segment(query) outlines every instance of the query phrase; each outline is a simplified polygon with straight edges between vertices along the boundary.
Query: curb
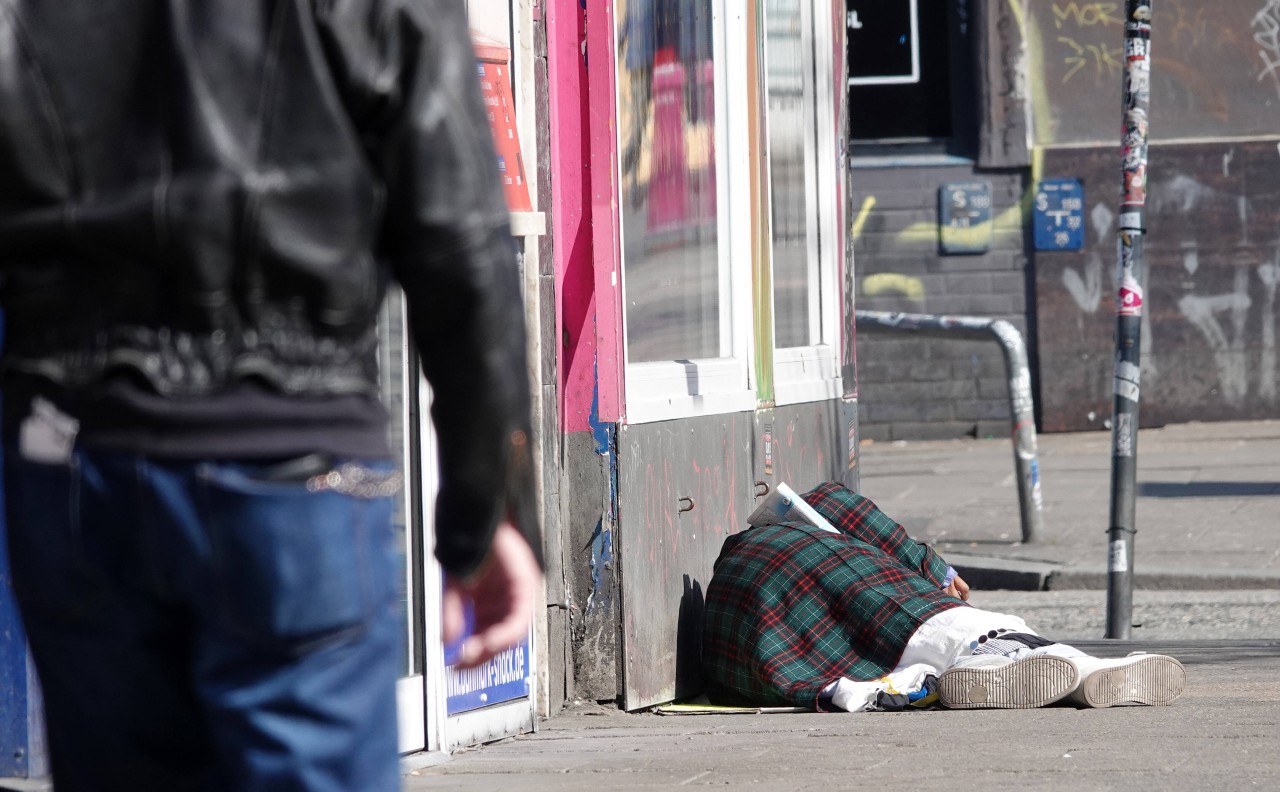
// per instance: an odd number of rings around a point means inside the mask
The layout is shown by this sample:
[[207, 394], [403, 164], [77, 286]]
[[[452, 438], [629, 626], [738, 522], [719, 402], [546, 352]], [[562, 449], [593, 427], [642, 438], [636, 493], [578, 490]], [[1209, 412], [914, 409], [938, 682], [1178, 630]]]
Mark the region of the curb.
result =
[[1020, 561], [991, 557], [962, 556], [957, 554], [947, 554], [947, 560], [973, 589], [981, 590], [1046, 591], [1051, 577], [1061, 569], [1059, 565], [1040, 562]]
[[[1221, 571], [1165, 569], [1136, 572], [1134, 576], [1134, 590], [1177, 591], [1268, 590], [1280, 590], [1280, 574], [1256, 574]], [[1108, 586], [1108, 575], [1103, 567], [1092, 569], [1065, 569], [1050, 575], [1045, 590], [1105, 590]]]
[[[1063, 564], [950, 554], [947, 560], [973, 588], [979, 590], [1042, 591], [1081, 590], [1105, 590], [1108, 586], [1108, 573], [1102, 566], [1076, 568]], [[1136, 572], [1134, 576], [1134, 590], [1177, 591], [1280, 590], [1280, 573], [1247, 573], [1178, 569], [1159, 569]]]

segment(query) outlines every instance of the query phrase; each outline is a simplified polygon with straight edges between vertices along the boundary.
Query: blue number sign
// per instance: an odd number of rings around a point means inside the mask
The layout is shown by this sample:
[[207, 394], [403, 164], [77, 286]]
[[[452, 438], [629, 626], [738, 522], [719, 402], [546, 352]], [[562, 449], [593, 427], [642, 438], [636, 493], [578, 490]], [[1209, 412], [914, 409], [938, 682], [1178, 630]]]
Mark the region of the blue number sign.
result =
[[1036, 250], [1047, 251], [1080, 250], [1084, 243], [1084, 197], [1082, 183], [1075, 179], [1048, 179], [1040, 182], [1034, 205], [1034, 241]]

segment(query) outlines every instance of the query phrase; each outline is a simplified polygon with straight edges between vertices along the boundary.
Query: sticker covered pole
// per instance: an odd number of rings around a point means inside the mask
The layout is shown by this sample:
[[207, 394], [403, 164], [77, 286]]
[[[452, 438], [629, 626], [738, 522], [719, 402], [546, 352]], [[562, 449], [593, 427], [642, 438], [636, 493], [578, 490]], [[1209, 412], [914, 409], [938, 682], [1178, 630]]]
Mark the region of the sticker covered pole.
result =
[[1126, 0], [1122, 152], [1123, 162], [1123, 184], [1119, 215], [1116, 311], [1117, 320], [1112, 427], [1112, 462], [1108, 566], [1107, 638], [1130, 639], [1132, 617], [1137, 457], [1141, 372], [1140, 340], [1144, 295], [1144, 245], [1148, 175], [1148, 126], [1150, 98], [1152, 0]]

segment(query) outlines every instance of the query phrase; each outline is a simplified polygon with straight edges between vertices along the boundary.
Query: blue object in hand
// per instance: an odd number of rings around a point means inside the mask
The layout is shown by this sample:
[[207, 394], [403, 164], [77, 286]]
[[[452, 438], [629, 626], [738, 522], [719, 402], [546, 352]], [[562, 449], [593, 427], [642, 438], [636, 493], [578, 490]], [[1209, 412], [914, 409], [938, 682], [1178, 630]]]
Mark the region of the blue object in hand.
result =
[[446, 666], [452, 666], [458, 662], [462, 643], [472, 635], [475, 626], [474, 605], [469, 598], [463, 600], [464, 618], [464, 625], [462, 633], [456, 640], [445, 643], [444, 650], [444, 661]]

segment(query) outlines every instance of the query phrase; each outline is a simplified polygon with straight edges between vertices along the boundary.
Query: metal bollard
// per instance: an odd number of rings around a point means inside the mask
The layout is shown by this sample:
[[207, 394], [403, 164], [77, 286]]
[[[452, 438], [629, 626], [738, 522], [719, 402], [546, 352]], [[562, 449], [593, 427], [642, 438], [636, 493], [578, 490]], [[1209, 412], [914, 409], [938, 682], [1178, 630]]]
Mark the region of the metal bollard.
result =
[[1017, 476], [1023, 543], [1031, 543], [1040, 536], [1043, 523], [1043, 511], [1031, 380], [1025, 344], [1020, 331], [1007, 321], [981, 317], [963, 316], [946, 316], [855, 310], [856, 329], [861, 332], [891, 334], [897, 332], [908, 332], [946, 339], [977, 340], [994, 340], [999, 343], [1004, 357], [1008, 381], [1015, 469]]

